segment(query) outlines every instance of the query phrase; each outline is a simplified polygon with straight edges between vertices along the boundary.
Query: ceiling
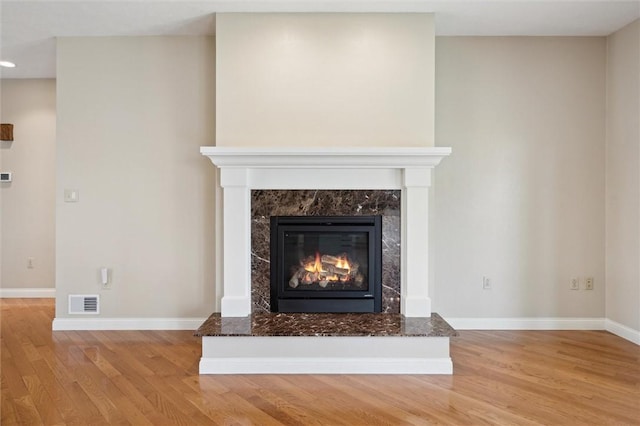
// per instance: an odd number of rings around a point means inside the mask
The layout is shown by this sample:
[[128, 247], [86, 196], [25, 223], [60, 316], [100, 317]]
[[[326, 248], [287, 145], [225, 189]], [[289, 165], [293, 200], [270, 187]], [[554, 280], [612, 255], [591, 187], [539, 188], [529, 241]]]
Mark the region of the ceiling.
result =
[[0, 4], [0, 59], [15, 62], [17, 68], [0, 68], [1, 78], [55, 78], [55, 38], [71, 36], [134, 36], [157, 35], [211, 35], [215, 33], [215, 13], [224, 12], [434, 12], [437, 35], [520, 36], [606, 36], [640, 17], [640, 0], [553, 0], [456, 0], [426, 1], [380, 0], [376, 1], [356, 0], [220, 0], [198, 1], [179, 0], [167, 1], [136, 0], [132, 1], [104, 0], [75, 1], [31, 0], [9, 1], [2, 0]]

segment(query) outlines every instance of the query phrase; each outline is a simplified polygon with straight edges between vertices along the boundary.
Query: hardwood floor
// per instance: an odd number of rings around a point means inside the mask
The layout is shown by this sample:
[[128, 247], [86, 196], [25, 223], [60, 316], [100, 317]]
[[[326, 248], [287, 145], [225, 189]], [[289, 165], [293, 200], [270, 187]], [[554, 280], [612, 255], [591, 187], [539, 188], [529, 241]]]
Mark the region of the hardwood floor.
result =
[[640, 347], [607, 332], [595, 331], [463, 331], [452, 340], [453, 376], [297, 375], [199, 376], [200, 340], [187, 331], [167, 331], [51, 332], [54, 309], [52, 299], [1, 299], [1, 424], [89, 425], [112, 424], [159, 425], [239, 424], [248, 425], [318, 425], [477, 424], [616, 425], [640, 425]]

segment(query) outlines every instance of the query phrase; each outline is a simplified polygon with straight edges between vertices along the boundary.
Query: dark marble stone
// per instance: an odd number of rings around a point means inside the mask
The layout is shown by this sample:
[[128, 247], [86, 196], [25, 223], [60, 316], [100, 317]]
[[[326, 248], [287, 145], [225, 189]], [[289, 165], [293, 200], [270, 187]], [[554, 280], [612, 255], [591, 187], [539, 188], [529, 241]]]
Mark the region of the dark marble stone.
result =
[[399, 215], [383, 216], [382, 225], [382, 257], [383, 261], [382, 270], [382, 311], [385, 313], [400, 313], [400, 234], [400, 219]]
[[382, 309], [384, 313], [400, 313], [400, 197], [401, 191], [397, 190], [254, 190], [251, 194], [251, 247], [252, 313], [270, 313], [270, 216], [318, 216], [341, 215], [383, 215], [382, 243], [382, 284], [383, 288]]
[[200, 337], [205, 336], [409, 336], [448, 337], [457, 336], [457, 332], [443, 319], [436, 313], [432, 313], [431, 317], [407, 318], [400, 314], [375, 314], [371, 313], [349, 314], [313, 314], [291, 313], [255, 313], [246, 317], [221, 317], [219, 313], [214, 313], [200, 326], [195, 335]]
[[269, 217], [251, 217], [251, 277], [252, 285], [251, 289], [252, 303], [252, 312], [270, 312], [270, 221]]

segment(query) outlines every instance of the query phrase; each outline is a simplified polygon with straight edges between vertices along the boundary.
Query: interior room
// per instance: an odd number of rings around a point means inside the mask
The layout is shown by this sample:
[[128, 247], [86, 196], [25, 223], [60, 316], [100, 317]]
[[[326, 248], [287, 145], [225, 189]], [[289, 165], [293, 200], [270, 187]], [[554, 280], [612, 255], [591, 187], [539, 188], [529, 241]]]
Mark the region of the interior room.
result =
[[640, 3], [636, 1], [219, 1], [27, 2], [3, 0], [0, 6], [0, 122], [0, 297], [2, 309], [2, 422], [8, 424], [56, 423], [207, 424], [242, 422], [250, 424], [364, 424], [447, 423], [639, 424], [640, 354]]

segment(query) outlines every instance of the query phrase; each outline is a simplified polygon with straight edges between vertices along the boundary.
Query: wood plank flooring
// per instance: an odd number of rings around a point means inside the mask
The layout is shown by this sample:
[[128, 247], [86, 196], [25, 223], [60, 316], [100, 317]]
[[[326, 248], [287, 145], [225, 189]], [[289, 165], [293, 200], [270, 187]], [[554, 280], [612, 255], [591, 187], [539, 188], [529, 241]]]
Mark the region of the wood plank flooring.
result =
[[8, 425], [121, 425], [413, 425], [436, 424], [469, 425], [640, 425], [640, 347], [607, 332], [595, 331], [463, 331], [452, 342], [453, 376], [299, 375], [198, 376], [200, 340], [187, 331], [141, 331], [51, 332], [54, 307], [52, 299], [1, 299], [1, 425]]

